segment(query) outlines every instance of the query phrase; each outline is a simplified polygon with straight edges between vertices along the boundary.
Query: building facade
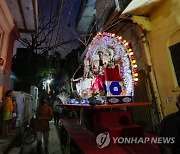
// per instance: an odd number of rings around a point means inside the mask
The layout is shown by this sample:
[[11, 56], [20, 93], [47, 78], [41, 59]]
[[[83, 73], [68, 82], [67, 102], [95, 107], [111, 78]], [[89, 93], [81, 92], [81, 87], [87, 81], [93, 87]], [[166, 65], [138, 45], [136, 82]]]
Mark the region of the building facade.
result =
[[38, 28], [38, 22], [37, 0], [25, 0], [27, 1], [19, 0], [1, 0], [0, 3], [0, 61], [0, 101], [3, 97], [5, 92], [11, 88], [10, 86], [10, 82], [11, 68], [13, 54], [15, 41], [20, 37], [21, 33], [27, 34], [32, 33], [36, 33]]
[[150, 1], [144, 0], [141, 5], [134, 5], [136, 0], [129, 4], [129, 6], [124, 10], [123, 14], [129, 13], [133, 15], [131, 19], [136, 23], [142, 27], [143, 31], [139, 35], [143, 37], [144, 45], [146, 54], [148, 59], [147, 60], [148, 65], [151, 67], [152, 73], [153, 82], [156, 95], [157, 101], [159, 108], [160, 113], [161, 111], [161, 117], [165, 116], [177, 110], [175, 103], [176, 103], [176, 98], [178, 94], [179, 96], [180, 90], [180, 76], [179, 72], [180, 62], [180, 20], [179, 16], [180, 10], [180, 2], [177, 0], [170, 0], [160, 1], [162, 0]]
[[[146, 33], [147, 39], [149, 43], [150, 49], [150, 53], [152, 62], [154, 69], [157, 82], [157, 86], [159, 90], [159, 95], [161, 100], [161, 104], [162, 110], [164, 116], [171, 113], [176, 111], [177, 109], [175, 104], [177, 95], [180, 94], [180, 88], [179, 79], [180, 75], [178, 70], [177, 69], [178, 66], [180, 66], [180, 48], [178, 45], [175, 49], [179, 51], [176, 51], [170, 48], [175, 48], [175, 45], [179, 43], [180, 41], [180, 20], [179, 16], [180, 10], [180, 1], [176, 0], [166, 0], [161, 3], [155, 10], [150, 13], [149, 18], [152, 26], [152, 30]], [[177, 56], [177, 60], [173, 55], [173, 51]]]
[[7, 4], [6, 0], [1, 0], [0, 3], [0, 58], [2, 58], [3, 62], [0, 67], [0, 99], [2, 99], [3, 93], [5, 91], [9, 88], [9, 86], [10, 78], [9, 80], [11, 69], [11, 64], [13, 52], [14, 42], [19, 37], [19, 33], [16, 25], [15, 22], [14, 22]]

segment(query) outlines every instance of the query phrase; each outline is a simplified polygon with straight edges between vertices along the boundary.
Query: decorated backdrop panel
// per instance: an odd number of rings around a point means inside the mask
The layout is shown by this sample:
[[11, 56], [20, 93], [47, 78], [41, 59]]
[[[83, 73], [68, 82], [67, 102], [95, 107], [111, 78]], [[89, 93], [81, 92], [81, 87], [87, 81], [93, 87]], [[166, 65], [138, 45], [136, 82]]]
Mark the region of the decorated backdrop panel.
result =
[[[87, 48], [87, 53], [84, 60], [84, 73], [83, 80], [87, 79], [91, 79], [91, 85], [89, 84], [86, 92], [90, 92], [92, 94], [96, 94], [108, 96], [133, 96], [134, 92], [134, 85], [136, 85], [138, 80], [137, 66], [133, 51], [128, 42], [120, 36], [115, 36], [115, 34], [108, 33], [104, 32], [105, 33], [98, 33], [93, 39]], [[87, 96], [89, 96], [88, 93]]]

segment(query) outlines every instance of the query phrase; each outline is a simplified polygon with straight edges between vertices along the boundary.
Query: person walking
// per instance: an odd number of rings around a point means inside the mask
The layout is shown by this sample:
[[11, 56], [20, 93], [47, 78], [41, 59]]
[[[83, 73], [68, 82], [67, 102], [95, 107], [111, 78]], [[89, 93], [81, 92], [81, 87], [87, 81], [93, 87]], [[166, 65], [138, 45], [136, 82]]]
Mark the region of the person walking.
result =
[[40, 101], [40, 106], [37, 108], [36, 113], [36, 123], [37, 139], [37, 150], [38, 154], [41, 154], [42, 153], [41, 149], [42, 143], [42, 138], [44, 139], [44, 143], [45, 151], [46, 154], [48, 153], [48, 147], [49, 131], [49, 121], [51, 120], [53, 116], [52, 109], [48, 104], [48, 102], [45, 98], [41, 98]]
[[12, 118], [13, 106], [12, 99], [14, 95], [12, 90], [8, 90], [5, 95], [5, 97], [6, 97], [4, 102], [3, 105], [3, 111], [4, 109], [3, 118], [4, 118], [3, 121], [3, 132], [4, 136], [11, 135], [15, 135], [13, 134], [12, 133], [12, 127], [11, 122]]
[[62, 103], [59, 97], [57, 96], [56, 95], [56, 100], [53, 105], [53, 109], [54, 121], [54, 125], [58, 126], [59, 125], [60, 113], [60, 107]]

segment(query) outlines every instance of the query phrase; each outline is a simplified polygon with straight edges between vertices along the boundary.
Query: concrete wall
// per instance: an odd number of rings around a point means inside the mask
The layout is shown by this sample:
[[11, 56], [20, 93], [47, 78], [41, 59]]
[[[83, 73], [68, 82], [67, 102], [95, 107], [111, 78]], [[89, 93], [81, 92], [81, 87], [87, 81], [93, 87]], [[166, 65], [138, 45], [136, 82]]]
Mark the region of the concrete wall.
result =
[[152, 12], [149, 17], [152, 24], [152, 30], [146, 34], [149, 42], [151, 58], [154, 69], [160, 96], [162, 104], [162, 108], [164, 115], [166, 115], [176, 111], [177, 109], [175, 105], [176, 98], [179, 93], [180, 95], [180, 87], [178, 87], [177, 82], [177, 81], [171, 59], [169, 47], [170, 46], [179, 42], [180, 42], [180, 15], [179, 17], [180, 11], [180, 1], [178, 0], [164, 0], [159, 7], [152, 11]]

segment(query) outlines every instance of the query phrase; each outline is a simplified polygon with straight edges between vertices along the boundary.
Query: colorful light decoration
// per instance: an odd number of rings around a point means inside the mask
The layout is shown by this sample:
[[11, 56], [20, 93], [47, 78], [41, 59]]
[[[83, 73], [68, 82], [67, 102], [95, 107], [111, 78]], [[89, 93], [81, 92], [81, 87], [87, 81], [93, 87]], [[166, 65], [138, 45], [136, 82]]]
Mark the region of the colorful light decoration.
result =
[[116, 36], [115, 34], [104, 32], [103, 33], [99, 32], [93, 39], [91, 43], [89, 45], [87, 49], [87, 53], [86, 57], [87, 59], [91, 59], [92, 58], [94, 54], [96, 54], [100, 51], [105, 51], [108, 49], [112, 49], [114, 52], [114, 57], [115, 61], [121, 61], [122, 66], [120, 66], [120, 71], [123, 77], [125, 89], [126, 89], [126, 95], [128, 96], [132, 96], [134, 93], [134, 85], [137, 85], [138, 79], [137, 66], [133, 51], [130, 47], [128, 42], [120, 36]]

